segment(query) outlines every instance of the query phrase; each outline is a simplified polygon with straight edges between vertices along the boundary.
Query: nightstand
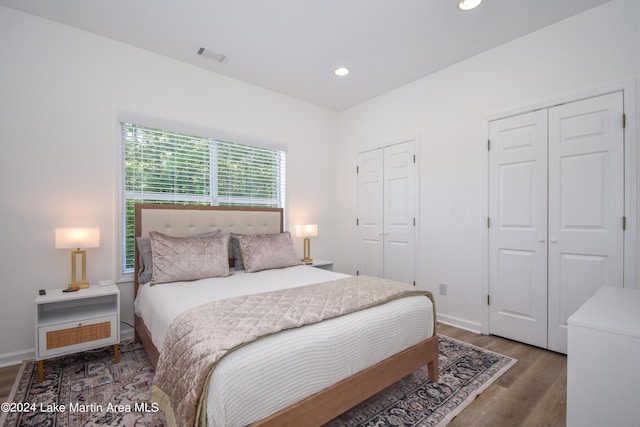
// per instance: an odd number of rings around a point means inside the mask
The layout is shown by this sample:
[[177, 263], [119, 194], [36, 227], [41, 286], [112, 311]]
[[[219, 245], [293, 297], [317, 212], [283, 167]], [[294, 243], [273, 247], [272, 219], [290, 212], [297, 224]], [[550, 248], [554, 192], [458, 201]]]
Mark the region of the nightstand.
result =
[[35, 354], [38, 365], [39, 382], [44, 380], [44, 360], [48, 358], [71, 354], [102, 347], [113, 345], [115, 364], [119, 361], [118, 349], [120, 334], [120, 311], [119, 288], [115, 285], [102, 287], [94, 286], [74, 292], [63, 293], [63, 289], [46, 289], [46, 295], [40, 295], [35, 299], [36, 309], [35, 330], [36, 350]]
[[311, 265], [311, 266], [327, 270], [333, 271], [333, 262], [331, 261], [316, 259], [314, 259]]

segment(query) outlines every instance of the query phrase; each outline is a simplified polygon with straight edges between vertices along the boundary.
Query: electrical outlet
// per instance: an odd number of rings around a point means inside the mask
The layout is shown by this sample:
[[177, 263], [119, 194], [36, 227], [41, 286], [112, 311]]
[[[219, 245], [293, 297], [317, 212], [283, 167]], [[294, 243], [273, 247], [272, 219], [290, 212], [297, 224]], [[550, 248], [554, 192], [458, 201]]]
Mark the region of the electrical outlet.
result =
[[439, 294], [443, 296], [446, 296], [447, 294], [447, 287], [448, 285], [444, 283], [440, 283], [439, 288]]

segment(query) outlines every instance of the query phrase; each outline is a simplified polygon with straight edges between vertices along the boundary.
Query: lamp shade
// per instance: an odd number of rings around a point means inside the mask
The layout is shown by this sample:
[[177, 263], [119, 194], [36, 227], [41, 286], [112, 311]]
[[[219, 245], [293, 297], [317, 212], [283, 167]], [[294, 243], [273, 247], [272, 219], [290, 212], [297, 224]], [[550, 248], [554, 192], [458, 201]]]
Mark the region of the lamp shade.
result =
[[55, 228], [55, 248], [60, 249], [68, 249], [91, 248], [99, 247], [100, 237], [100, 230], [96, 227], [85, 227], [81, 228]]
[[318, 235], [318, 225], [316, 224], [309, 224], [305, 225], [296, 225], [295, 228], [296, 237], [317, 237]]

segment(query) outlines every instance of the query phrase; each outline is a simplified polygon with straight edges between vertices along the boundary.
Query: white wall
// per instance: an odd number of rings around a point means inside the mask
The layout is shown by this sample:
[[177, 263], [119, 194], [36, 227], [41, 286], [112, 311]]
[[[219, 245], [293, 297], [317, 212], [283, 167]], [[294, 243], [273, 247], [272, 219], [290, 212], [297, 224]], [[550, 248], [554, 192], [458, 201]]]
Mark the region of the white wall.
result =
[[[340, 236], [348, 236], [336, 255], [339, 270], [356, 272], [355, 246], [356, 184], [354, 169], [356, 153], [370, 147], [411, 135], [419, 135], [420, 210], [418, 218], [420, 247], [416, 273], [417, 285], [435, 293], [440, 320], [480, 331], [484, 298], [481, 294], [481, 236], [486, 223], [486, 213], [482, 212], [483, 152], [486, 148], [486, 119], [494, 114], [625, 81], [632, 81], [640, 77], [640, 4], [634, 0], [615, 0], [416, 81], [341, 113], [339, 117], [340, 146], [346, 150], [339, 168], [341, 185], [339, 220]], [[437, 296], [438, 283], [448, 283], [448, 296]]]
[[[313, 241], [312, 254], [318, 258], [332, 258], [338, 237], [335, 214], [337, 179], [329, 172], [337, 155], [337, 114], [332, 112], [114, 41], [0, 6], [0, 179], [2, 186], [0, 201], [0, 365], [17, 359], [34, 357], [34, 299], [39, 288], [65, 287], [70, 279], [70, 251], [54, 249], [54, 229], [58, 226], [91, 225], [101, 228], [101, 247], [87, 250], [89, 282], [117, 277], [117, 255], [120, 149], [118, 117], [123, 112], [140, 114], [178, 123], [274, 141], [288, 147], [288, 228], [300, 223], [319, 223], [320, 236]], [[120, 284], [124, 319], [131, 323], [133, 310], [131, 284]], [[296, 238], [293, 242], [302, 256], [302, 241]]]

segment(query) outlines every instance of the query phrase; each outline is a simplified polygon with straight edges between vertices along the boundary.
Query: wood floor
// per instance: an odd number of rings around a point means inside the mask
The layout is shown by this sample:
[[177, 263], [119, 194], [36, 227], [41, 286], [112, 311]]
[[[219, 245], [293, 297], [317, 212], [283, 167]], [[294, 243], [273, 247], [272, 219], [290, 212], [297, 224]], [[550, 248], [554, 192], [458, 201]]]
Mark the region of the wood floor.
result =
[[[452, 427], [509, 426], [566, 426], [566, 356], [498, 337], [481, 335], [445, 325], [438, 325], [438, 333], [518, 359], [517, 363], [481, 394], [448, 425]], [[18, 371], [19, 366], [0, 368], [0, 402], [6, 402]]]
[[482, 393], [448, 425], [453, 427], [510, 426], [566, 426], [566, 356], [524, 344], [494, 336], [481, 335], [445, 325], [438, 325], [438, 333], [518, 359], [518, 362]]
[[0, 368], [0, 403], [7, 402], [9, 395], [18, 373], [21, 365], [15, 365], [8, 367], [4, 368]]

